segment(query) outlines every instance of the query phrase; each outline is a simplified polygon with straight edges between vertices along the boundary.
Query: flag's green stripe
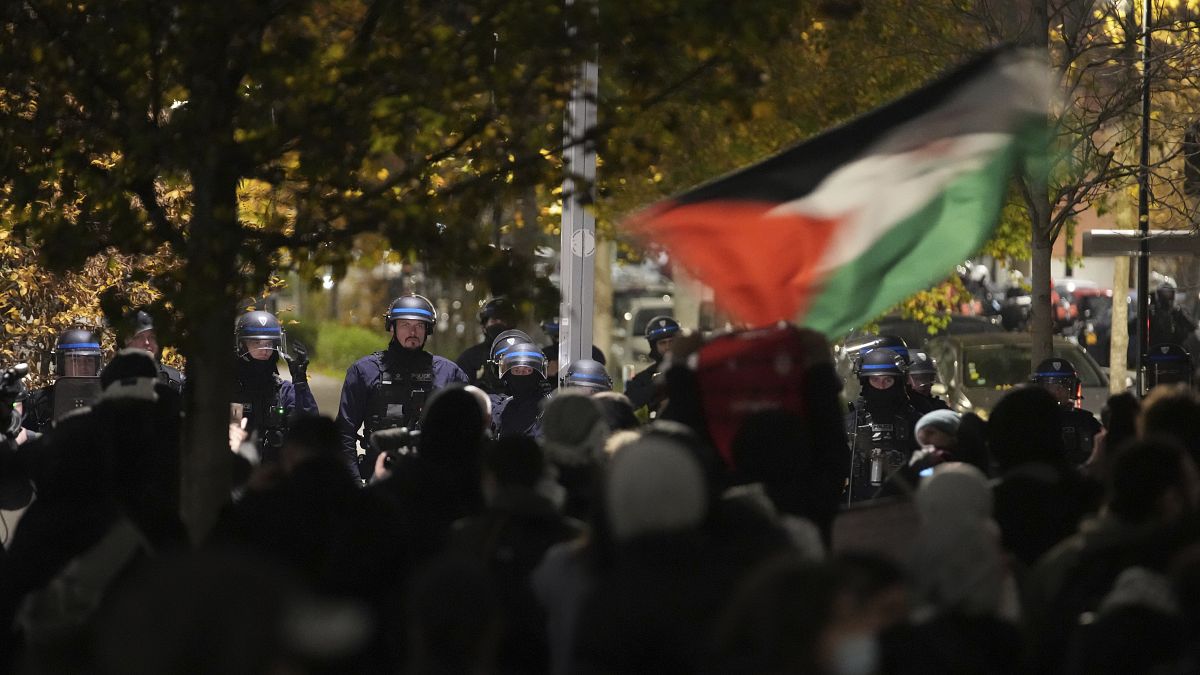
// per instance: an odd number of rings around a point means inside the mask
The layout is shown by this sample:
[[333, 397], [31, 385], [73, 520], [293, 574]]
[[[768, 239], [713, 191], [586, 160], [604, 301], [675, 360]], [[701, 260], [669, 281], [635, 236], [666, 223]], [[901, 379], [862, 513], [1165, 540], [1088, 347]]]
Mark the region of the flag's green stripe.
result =
[[1016, 153], [1014, 143], [1008, 143], [980, 169], [957, 178], [918, 212], [897, 223], [858, 258], [835, 271], [825, 282], [805, 315], [798, 319], [801, 325], [820, 331], [836, 340], [843, 333], [876, 317], [905, 298], [946, 278], [956, 264], [977, 253], [994, 230], [1003, 204], [1009, 174]]

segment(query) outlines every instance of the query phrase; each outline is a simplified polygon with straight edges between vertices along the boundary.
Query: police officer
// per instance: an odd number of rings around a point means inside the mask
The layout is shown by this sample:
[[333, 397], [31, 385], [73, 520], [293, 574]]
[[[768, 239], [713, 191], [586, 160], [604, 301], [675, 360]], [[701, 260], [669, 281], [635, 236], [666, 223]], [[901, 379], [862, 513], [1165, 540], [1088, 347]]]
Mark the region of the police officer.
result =
[[904, 359], [891, 349], [877, 348], [867, 352], [855, 370], [862, 389], [846, 417], [846, 430], [851, 450], [849, 502], [873, 498], [891, 475], [906, 464], [918, 446], [913, 432], [921, 414], [912, 406], [905, 384], [906, 373]]
[[[98, 335], [87, 328], [77, 327], [62, 332], [51, 355], [54, 365], [55, 382], [30, 393], [25, 405], [24, 427], [35, 432], [45, 432], [53, 422], [71, 409], [89, 405], [100, 392], [99, 374], [103, 365], [103, 355]], [[58, 392], [59, 384], [71, 391]]]
[[578, 388], [584, 390], [589, 394], [605, 391], [612, 391], [612, 381], [603, 364], [591, 359], [579, 359], [569, 365], [563, 379], [563, 386], [567, 388]]
[[[392, 300], [385, 317], [385, 325], [391, 336], [387, 349], [363, 357], [349, 367], [342, 388], [337, 424], [342, 442], [342, 449], [354, 476], [368, 478], [373, 474], [377, 452], [370, 448], [369, 439], [373, 432], [388, 428], [405, 427], [412, 429], [418, 426], [425, 401], [433, 391], [454, 382], [468, 383], [468, 376], [453, 362], [425, 351], [425, 344], [437, 321], [437, 313], [430, 301], [423, 296], [411, 294]], [[357, 450], [360, 444], [366, 453], [360, 465]], [[362, 426], [363, 436], [357, 435]]]
[[648, 342], [652, 364], [629, 380], [625, 388], [625, 393], [630, 400], [635, 411], [648, 406], [653, 410], [661, 402], [659, 392], [655, 380], [664, 359], [670, 352], [674, 338], [681, 330], [680, 324], [670, 316], [661, 315], [651, 318], [647, 323], [645, 329], [645, 337]]
[[[1171, 344], [1183, 345], [1194, 339], [1194, 333], [1198, 325], [1179, 308], [1175, 306], [1176, 290], [1172, 284], [1164, 282], [1156, 290], [1148, 308], [1149, 336], [1148, 345]], [[1136, 326], [1136, 316], [1129, 319], [1130, 348], [1129, 355], [1132, 362], [1139, 333]]]
[[949, 405], [940, 398], [932, 394], [932, 386], [939, 380], [934, 360], [922, 351], [911, 351], [910, 356], [911, 362], [909, 366], [906, 379], [910, 400], [914, 408], [921, 414], [943, 409], [949, 409]]
[[546, 375], [546, 358], [540, 349], [532, 343], [518, 343], [501, 356], [499, 373], [505, 389], [504, 394], [492, 396], [493, 432], [497, 438], [522, 435], [537, 438], [541, 436], [541, 403], [551, 392]]
[[[307, 381], [306, 371], [308, 363], [307, 351], [301, 343], [293, 343], [289, 355], [286, 334], [276, 316], [269, 312], [258, 310], [242, 314], [235, 323], [235, 388], [232, 401], [241, 405], [246, 431], [255, 438], [260, 458], [264, 461], [277, 461], [284, 434], [296, 412], [314, 415], [318, 414], [318, 407]], [[286, 382], [278, 375], [278, 358], [282, 354], [292, 380]]]
[[[857, 345], [857, 351], [852, 360], [852, 372], [858, 373], [864, 356], [873, 349], [886, 348], [900, 356], [903, 362], [903, 367], [906, 371], [911, 362], [910, 352], [906, 342], [898, 336], [892, 335], [878, 335]], [[857, 397], [857, 393], [846, 391], [847, 395], [851, 397]], [[905, 387], [909, 386], [906, 380]]]
[[182, 394], [184, 383], [184, 376], [179, 370], [161, 362], [161, 351], [151, 315], [142, 309], [137, 309], [126, 318], [122, 333], [119, 337], [124, 347], [141, 349], [151, 354], [157, 363], [159, 381], [177, 393]]
[[[550, 387], [558, 387], [559, 356], [560, 342], [559, 338], [560, 332], [560, 324], [557, 317], [542, 322], [541, 328], [552, 341], [542, 350], [547, 360], [547, 376]], [[592, 349], [592, 360], [596, 361], [603, 365], [606, 364], [606, 358], [603, 352], [593, 344]]]
[[1101, 431], [1102, 427], [1092, 414], [1078, 407], [1081, 396], [1081, 387], [1076, 368], [1069, 360], [1059, 357], [1054, 357], [1043, 361], [1037, 367], [1032, 378], [1033, 383], [1045, 389], [1054, 395], [1059, 404], [1060, 420], [1064, 447], [1068, 461], [1075, 465], [1083, 464], [1091, 455], [1095, 435]]
[[1144, 363], [1145, 373], [1145, 388], [1146, 392], [1158, 385], [1182, 383], [1191, 386], [1193, 378], [1190, 355], [1184, 348], [1176, 344], [1156, 344], [1151, 347]]
[[517, 319], [515, 307], [503, 297], [496, 297], [486, 302], [479, 311], [478, 318], [485, 337], [482, 341], [464, 350], [456, 360], [456, 364], [467, 376], [473, 385], [480, 386], [490, 393], [498, 393], [495, 389], [495, 382], [488, 382], [485, 377], [491, 348], [500, 334], [512, 328]]

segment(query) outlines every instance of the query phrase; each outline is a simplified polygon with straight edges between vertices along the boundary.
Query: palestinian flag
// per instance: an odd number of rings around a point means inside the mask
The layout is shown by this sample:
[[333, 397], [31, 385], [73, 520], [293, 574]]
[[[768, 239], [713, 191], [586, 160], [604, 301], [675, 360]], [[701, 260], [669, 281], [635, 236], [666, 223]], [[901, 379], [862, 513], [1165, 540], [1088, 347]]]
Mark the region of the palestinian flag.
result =
[[732, 316], [755, 327], [786, 319], [833, 336], [874, 318], [908, 296], [945, 278], [957, 263], [977, 253], [993, 232], [1003, 203], [1010, 174], [1025, 148], [1044, 142], [1050, 87], [1049, 67], [1023, 52], [1008, 48], [992, 51], [917, 91], [755, 165], [655, 205], [633, 216], [626, 224], [635, 234], [664, 246], [672, 259], [713, 290], [718, 305]]

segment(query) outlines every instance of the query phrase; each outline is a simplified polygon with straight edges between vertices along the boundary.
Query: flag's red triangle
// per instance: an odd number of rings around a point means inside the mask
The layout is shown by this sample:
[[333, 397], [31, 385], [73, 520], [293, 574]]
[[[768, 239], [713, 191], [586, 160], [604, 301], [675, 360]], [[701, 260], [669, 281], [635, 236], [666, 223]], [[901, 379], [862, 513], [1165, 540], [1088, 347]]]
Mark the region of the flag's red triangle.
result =
[[753, 201], [712, 200], [683, 204], [666, 202], [635, 216], [629, 223], [632, 229], [666, 248], [673, 260], [712, 289], [720, 307], [736, 319], [753, 326], [763, 326], [782, 320], [792, 321], [808, 304], [816, 290], [816, 268], [840, 219], [823, 218], [800, 214], [766, 215], [779, 204]]

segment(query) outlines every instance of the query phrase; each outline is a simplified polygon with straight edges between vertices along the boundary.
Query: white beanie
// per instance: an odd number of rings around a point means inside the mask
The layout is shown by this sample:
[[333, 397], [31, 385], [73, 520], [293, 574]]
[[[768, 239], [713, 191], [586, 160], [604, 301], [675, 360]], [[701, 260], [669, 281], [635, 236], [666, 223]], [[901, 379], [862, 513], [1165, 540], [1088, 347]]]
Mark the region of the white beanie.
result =
[[705, 477], [701, 466], [688, 449], [676, 441], [656, 435], [649, 435], [633, 442], [618, 451], [610, 462], [605, 499], [605, 506], [614, 538], [619, 542], [625, 542], [643, 535], [682, 531], [696, 528], [703, 520], [707, 506], [707, 497]]

